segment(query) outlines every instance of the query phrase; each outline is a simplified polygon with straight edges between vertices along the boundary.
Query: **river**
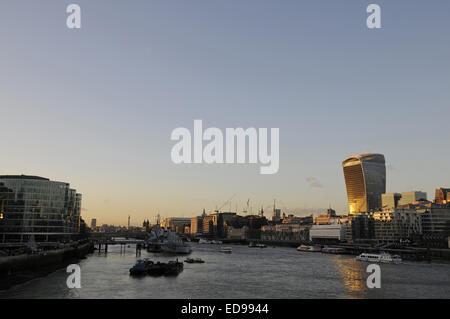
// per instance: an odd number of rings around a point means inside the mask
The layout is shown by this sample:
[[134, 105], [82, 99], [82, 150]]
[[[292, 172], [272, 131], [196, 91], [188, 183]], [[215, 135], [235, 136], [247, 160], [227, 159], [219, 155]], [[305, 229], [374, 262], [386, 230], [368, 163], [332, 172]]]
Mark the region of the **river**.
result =
[[[381, 289], [368, 289], [365, 281], [369, 275], [366, 271], [367, 263], [357, 261], [351, 256], [330, 255], [319, 253], [299, 252], [292, 248], [270, 247], [263, 249], [231, 244], [233, 254], [221, 254], [219, 245], [208, 245], [192, 244], [194, 250], [190, 257], [199, 257], [205, 260], [204, 264], [185, 264], [183, 272], [176, 277], [150, 277], [134, 278], [129, 276], [129, 268], [133, 266], [137, 258], [148, 258], [161, 261], [174, 260], [174, 257], [164, 256], [143, 251], [141, 257], [136, 257], [134, 245], [121, 252], [120, 246], [110, 246], [108, 253], [95, 252], [79, 262], [81, 270], [81, 289], [69, 289], [66, 284], [68, 274], [65, 269], [61, 269], [46, 276], [0, 291], [0, 298], [180, 298], [184, 299], [211, 298], [324, 298], [450, 298], [450, 265], [445, 263], [407, 262], [398, 265], [388, 264], [381, 265]], [[186, 257], [180, 256], [180, 261]]]

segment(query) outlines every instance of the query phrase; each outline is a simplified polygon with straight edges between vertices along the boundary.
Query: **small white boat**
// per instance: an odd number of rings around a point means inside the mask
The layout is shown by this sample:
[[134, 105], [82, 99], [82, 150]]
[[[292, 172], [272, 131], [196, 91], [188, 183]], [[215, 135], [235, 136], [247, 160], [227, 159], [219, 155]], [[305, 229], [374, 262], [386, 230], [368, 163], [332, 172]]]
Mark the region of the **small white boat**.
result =
[[199, 244], [218, 244], [216, 245], [222, 244], [222, 241], [214, 240], [210, 240], [212, 241], [205, 239], [203, 239], [203, 238], [199, 240]]
[[319, 246], [312, 246], [302, 245], [298, 247], [297, 248], [298, 251], [311, 252], [321, 252], [321, 247]]
[[224, 253], [228, 253], [228, 254], [232, 253], [232, 248], [230, 247], [221, 247], [220, 252]]
[[400, 263], [402, 260], [400, 256], [396, 255], [391, 256], [391, 255], [387, 253], [375, 254], [363, 253], [356, 257], [356, 260], [368, 262], [379, 263]]

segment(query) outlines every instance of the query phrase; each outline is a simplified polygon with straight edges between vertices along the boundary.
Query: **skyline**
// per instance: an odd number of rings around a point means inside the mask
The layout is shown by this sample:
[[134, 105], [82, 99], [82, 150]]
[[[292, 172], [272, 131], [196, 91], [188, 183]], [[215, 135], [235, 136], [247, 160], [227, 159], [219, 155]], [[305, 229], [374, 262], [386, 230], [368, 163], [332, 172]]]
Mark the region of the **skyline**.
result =
[[[195, 3], [135, 1], [131, 7], [127, 2], [80, 1], [83, 22], [81, 30], [68, 30], [65, 25], [67, 3], [52, 1], [36, 4], [5, 1], [0, 4], [0, 37], [5, 40], [0, 55], [0, 98], [4, 153], [1, 174], [28, 174], [68, 182], [83, 195], [82, 216], [89, 223], [92, 217], [102, 224], [125, 224], [129, 214], [137, 224], [155, 217], [158, 211], [163, 216], [192, 217], [221, 205], [235, 192], [240, 212], [249, 198], [254, 211], [272, 205], [275, 197], [291, 212], [301, 208], [326, 209], [331, 205], [340, 214], [349, 210], [341, 162], [349, 156], [367, 152], [384, 153], [387, 167], [386, 192], [425, 191], [431, 199], [436, 188], [450, 186], [448, 136], [450, 65], [448, 1], [422, 3], [418, 1], [376, 1], [382, 7], [382, 30], [368, 30], [365, 25], [367, 3], [359, 1], [309, 3], [288, 0], [283, 5], [267, 2], [244, 1], [237, 4], [218, 1], [199, 1]], [[170, 158], [172, 130], [178, 127], [192, 128], [194, 119], [202, 119], [205, 127], [280, 127], [280, 165], [278, 174], [260, 176], [257, 165], [174, 165]]]

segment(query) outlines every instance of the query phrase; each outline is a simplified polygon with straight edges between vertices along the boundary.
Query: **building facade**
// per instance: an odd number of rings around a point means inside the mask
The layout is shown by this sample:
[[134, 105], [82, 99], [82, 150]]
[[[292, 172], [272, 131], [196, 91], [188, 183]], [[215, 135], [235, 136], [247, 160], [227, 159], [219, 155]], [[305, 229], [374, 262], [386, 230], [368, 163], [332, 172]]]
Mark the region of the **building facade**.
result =
[[197, 217], [191, 218], [191, 223], [190, 234], [195, 235], [204, 233], [203, 232], [203, 217], [199, 216]]
[[433, 201], [437, 204], [445, 205], [446, 204], [450, 204], [450, 189], [448, 188], [440, 188], [435, 190], [435, 201]]
[[388, 193], [386, 194], [382, 194], [382, 209], [385, 210], [392, 210], [397, 208], [399, 202], [402, 197], [403, 196], [399, 193]]
[[346, 236], [347, 224], [335, 224], [331, 224], [313, 225], [309, 232], [310, 237], [310, 241], [335, 241], [337, 242], [346, 240]]
[[404, 205], [410, 204], [419, 201], [426, 201], [427, 199], [427, 194], [426, 192], [418, 191], [414, 191], [410, 192], [403, 192], [401, 193], [401, 197], [398, 203], [399, 206]]
[[22, 175], [0, 175], [0, 199], [1, 203], [0, 222], [0, 241], [4, 243], [14, 242], [23, 243], [28, 241], [33, 237], [36, 242], [57, 242], [69, 240], [80, 232], [81, 206], [82, 196], [72, 189], [68, 183], [53, 181], [43, 177]]
[[190, 226], [191, 220], [191, 218], [177, 217], [168, 217], [170, 218], [165, 218], [161, 223], [160, 227], [165, 228], [163, 229], [175, 231], [180, 233], [184, 232], [185, 226]]
[[408, 210], [395, 209], [391, 210], [386, 210], [373, 213], [375, 237], [376, 241], [385, 243], [407, 241], [405, 240], [414, 241], [419, 239], [422, 233], [421, 214], [413, 210]]
[[343, 161], [342, 165], [344, 174], [348, 198], [349, 208], [349, 214], [352, 215], [381, 209], [381, 195], [385, 193], [386, 189], [386, 168], [384, 154], [365, 153], [349, 157]]

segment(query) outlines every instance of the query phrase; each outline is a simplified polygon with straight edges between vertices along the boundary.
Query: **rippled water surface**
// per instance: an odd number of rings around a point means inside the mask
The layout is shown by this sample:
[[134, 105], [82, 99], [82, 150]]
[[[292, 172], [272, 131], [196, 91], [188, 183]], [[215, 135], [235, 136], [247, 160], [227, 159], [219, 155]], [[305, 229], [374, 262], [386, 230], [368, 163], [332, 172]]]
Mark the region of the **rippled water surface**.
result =
[[[318, 253], [299, 252], [292, 248], [250, 248], [246, 246], [232, 245], [233, 254], [220, 253], [220, 246], [193, 244], [194, 251], [189, 257], [199, 257], [205, 260], [206, 264], [185, 264], [183, 273], [176, 277], [152, 277], [134, 278], [129, 276], [129, 269], [137, 259], [134, 246], [128, 247], [124, 253], [119, 246], [110, 246], [108, 254], [95, 252], [80, 262], [82, 289], [68, 289], [66, 283], [68, 274], [62, 269], [51, 274], [0, 292], [0, 298], [450, 298], [450, 264], [407, 262], [399, 265], [381, 264], [381, 289], [367, 289], [366, 282], [368, 275], [366, 268], [368, 264], [356, 261], [350, 256], [337, 256]], [[149, 258], [162, 261], [173, 260], [173, 257], [143, 252], [140, 258]], [[186, 257], [180, 256], [181, 261]]]

